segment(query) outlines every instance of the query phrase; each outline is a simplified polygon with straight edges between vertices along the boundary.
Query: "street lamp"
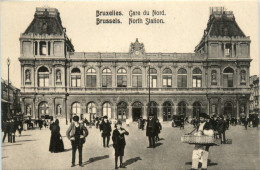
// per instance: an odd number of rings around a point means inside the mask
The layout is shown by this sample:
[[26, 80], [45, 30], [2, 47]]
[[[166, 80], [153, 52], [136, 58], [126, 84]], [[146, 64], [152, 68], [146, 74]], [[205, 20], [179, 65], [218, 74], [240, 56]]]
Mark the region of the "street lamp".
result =
[[[7, 60], [8, 70], [8, 102], [10, 102], [9, 99], [10, 101], [9, 92], [9, 87], [10, 89], [9, 82], [9, 69], [10, 63], [10, 59], [8, 56]], [[8, 103], [8, 115], [10, 115], [10, 103]]]
[[150, 61], [148, 64], [148, 101], [149, 99], [148, 106], [148, 111], [149, 109], [148, 117], [151, 113], [150, 102], [150, 78], [151, 80], [150, 75]]

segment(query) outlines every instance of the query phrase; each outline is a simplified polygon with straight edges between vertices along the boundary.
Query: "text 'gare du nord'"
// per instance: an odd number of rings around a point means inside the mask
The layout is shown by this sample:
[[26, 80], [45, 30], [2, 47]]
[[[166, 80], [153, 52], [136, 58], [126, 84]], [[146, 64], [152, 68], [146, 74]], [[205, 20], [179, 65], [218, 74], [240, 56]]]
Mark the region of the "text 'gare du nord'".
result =
[[56, 8], [36, 8], [34, 19], [20, 38], [20, 50], [21, 75], [22, 112], [36, 119], [48, 114], [58, 118], [65, 118], [69, 120], [74, 113], [90, 120], [94, 117], [106, 115], [110, 118], [127, 119], [134, 121], [141, 116], [147, 118], [148, 108], [148, 99], [149, 87], [151, 94], [151, 100], [150, 104], [151, 110], [160, 120], [166, 121], [171, 120], [173, 115], [195, 116], [200, 112], [205, 112], [211, 115], [216, 114], [223, 114], [233, 117], [249, 114], [249, 106], [250, 88], [249, 84], [250, 52], [250, 38], [239, 28], [232, 11], [226, 11], [221, 8], [211, 8], [210, 16], [203, 37], [195, 49], [195, 53], [150, 53], [145, 51], [144, 44], [137, 40], [130, 45], [130, 51], [123, 53], [106, 53], [74, 52], [74, 47], [66, 34], [66, 30], [62, 25], [60, 14]]

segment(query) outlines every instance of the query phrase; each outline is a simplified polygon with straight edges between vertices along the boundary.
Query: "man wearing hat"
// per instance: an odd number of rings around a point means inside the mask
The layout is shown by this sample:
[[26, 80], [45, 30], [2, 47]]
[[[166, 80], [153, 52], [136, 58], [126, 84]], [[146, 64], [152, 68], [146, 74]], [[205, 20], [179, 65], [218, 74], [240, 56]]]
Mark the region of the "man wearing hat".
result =
[[[102, 131], [103, 143], [103, 147], [105, 148], [106, 146], [109, 147], [109, 143], [112, 129], [111, 128], [110, 122], [108, 121], [108, 117], [106, 116], [104, 116], [103, 120], [100, 126], [100, 131]], [[107, 143], [106, 141], [107, 138]]]
[[79, 117], [77, 116], [75, 116], [71, 119], [73, 120], [71, 124], [66, 133], [67, 138], [71, 141], [72, 149], [72, 163], [71, 167], [74, 167], [75, 165], [75, 159], [76, 151], [78, 148], [79, 156], [79, 166], [83, 167], [82, 160], [82, 149], [83, 145], [85, 142], [85, 138], [88, 134], [88, 130], [87, 129], [84, 125], [79, 123]]
[[[192, 158], [192, 169], [198, 169], [198, 165], [200, 161], [202, 164], [202, 169], [207, 169], [207, 165], [209, 150], [209, 145], [207, 145], [195, 144], [195, 147], [193, 151]], [[212, 136], [214, 135], [213, 127], [211, 124], [209, 115], [208, 115], [205, 113], [200, 113], [199, 118], [200, 116], [200, 121], [197, 134], [199, 136], [203, 134], [205, 135]]]
[[147, 121], [146, 136], [148, 136], [149, 143], [149, 147], [146, 148], [154, 148], [155, 146], [155, 125], [156, 121], [153, 114], [149, 114], [149, 117]]

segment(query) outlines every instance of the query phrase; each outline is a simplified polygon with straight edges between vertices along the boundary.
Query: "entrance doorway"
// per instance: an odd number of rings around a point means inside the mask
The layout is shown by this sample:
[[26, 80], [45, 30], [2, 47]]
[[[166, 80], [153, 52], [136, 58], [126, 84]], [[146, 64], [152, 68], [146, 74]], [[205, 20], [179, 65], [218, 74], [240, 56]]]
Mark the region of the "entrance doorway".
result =
[[224, 105], [224, 115], [231, 117], [232, 117], [233, 113], [233, 104], [230, 102], [226, 102]]
[[163, 121], [171, 121], [172, 119], [172, 106], [169, 102], [165, 102], [163, 105]]
[[39, 105], [39, 118], [42, 116], [49, 115], [49, 107], [47, 102], [41, 102]]
[[201, 113], [201, 104], [198, 102], [194, 102], [193, 107], [193, 118], [199, 118], [199, 114]]
[[120, 102], [117, 106], [117, 118], [118, 120], [125, 121], [127, 117], [127, 103], [123, 102]]
[[142, 115], [142, 103], [138, 102], [135, 102], [132, 107], [132, 115], [133, 121], [138, 121], [138, 120]]

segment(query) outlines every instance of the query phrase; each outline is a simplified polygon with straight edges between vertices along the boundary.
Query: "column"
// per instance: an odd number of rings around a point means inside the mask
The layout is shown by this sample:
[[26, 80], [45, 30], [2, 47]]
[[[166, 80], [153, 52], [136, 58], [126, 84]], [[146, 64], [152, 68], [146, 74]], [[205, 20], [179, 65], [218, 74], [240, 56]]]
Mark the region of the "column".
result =
[[36, 118], [34, 119], [38, 118], [40, 118], [36, 116], [35, 103], [35, 98], [33, 98], [32, 108], [33, 118]]
[[37, 41], [37, 54], [39, 57], [40, 53], [40, 41]]
[[127, 75], [127, 87], [132, 87], [132, 77], [131, 66], [128, 66]]
[[24, 80], [24, 73], [25, 75], [24, 70], [24, 65], [22, 65], [21, 68], [21, 76], [22, 74], [21, 81], [22, 87], [26, 86], [25, 85]]
[[97, 82], [98, 85], [98, 88], [102, 88], [102, 73], [101, 66], [98, 66], [99, 70], [98, 68], [98, 75], [97, 80], [98, 84]]
[[217, 114], [219, 115], [223, 114], [221, 112], [221, 98], [218, 98], [218, 113]]
[[225, 55], [226, 43], [223, 43], [224, 47], [223, 45], [223, 55], [225, 58]]
[[222, 43], [220, 41], [218, 44], [218, 58], [223, 57], [221, 56], [222, 52]]
[[131, 123], [132, 122], [133, 122], [132, 110], [132, 106], [131, 103], [129, 103], [128, 108], [128, 117], [127, 117]]
[[211, 116], [211, 112], [212, 114], [211, 109], [211, 105], [210, 98], [206, 98], [208, 99], [208, 108], [207, 106], [208, 115]]
[[248, 97], [248, 100], [246, 102], [246, 107], [247, 105], [246, 110], [246, 116], [248, 119], [249, 115], [249, 101], [250, 101]]
[[239, 101], [237, 97], [236, 102], [236, 107], [237, 111], [236, 116], [238, 120], [239, 118]]
[[111, 119], [113, 119], [117, 118], [117, 111], [116, 106], [116, 102], [114, 102], [113, 105], [113, 109], [111, 115]]
[[237, 49], [236, 47], [237, 53], [237, 57], [241, 55], [240, 52], [240, 42], [237, 43]]
[[192, 88], [192, 71], [191, 66], [188, 66], [187, 73], [187, 88]]
[[[143, 84], [142, 82], [144, 89], [145, 88], [149, 87], [148, 83], [147, 85], [148, 81], [147, 83], [148, 79], [147, 80], [148, 73], [147, 75], [149, 67], [143, 66], [143, 70], [142, 68], [143, 72], [142, 76], [143, 75], [144, 76], [142, 81], [144, 80]], [[147, 69], [146, 70], [146, 68], [147, 68]]]
[[175, 105], [174, 106], [174, 115], [177, 115], [177, 107], [179, 106]]
[[23, 115], [25, 115], [25, 105], [24, 96], [22, 99], [21, 110]]
[[147, 110], [148, 108], [146, 104], [144, 102], [145, 105], [143, 107], [144, 111], [143, 109], [143, 119], [147, 119], [148, 116], [146, 115], [148, 114]]
[[53, 98], [53, 116], [52, 114], [53, 118], [56, 118], [56, 111], [55, 102], [55, 98]]
[[83, 80], [82, 78], [83, 82], [81, 83], [83, 88], [87, 87], [86, 86], [86, 65], [84, 63], [83, 68]]
[[[23, 46], [22, 48], [23, 44], [23, 41], [21, 41], [20, 44], [20, 53], [23, 57], [24, 56], [23, 52], [23, 48], [22, 50]], [[33, 52], [33, 54], [34, 54], [34, 53]]]
[[158, 118], [161, 123], [163, 120], [163, 112], [162, 105], [159, 105], [159, 109]]
[[235, 53], [234, 46], [235, 46], [233, 42], [232, 45], [232, 58], [235, 57]]
[[156, 84], [158, 84], [158, 88], [162, 88], [162, 66], [159, 66], [158, 73], [158, 80], [157, 78], [158, 83]]
[[46, 43], [46, 56], [49, 56], [49, 41], [45, 41]]
[[54, 42], [52, 41], [50, 41], [50, 55], [53, 56], [54, 54]]

